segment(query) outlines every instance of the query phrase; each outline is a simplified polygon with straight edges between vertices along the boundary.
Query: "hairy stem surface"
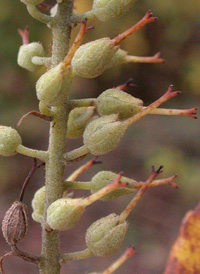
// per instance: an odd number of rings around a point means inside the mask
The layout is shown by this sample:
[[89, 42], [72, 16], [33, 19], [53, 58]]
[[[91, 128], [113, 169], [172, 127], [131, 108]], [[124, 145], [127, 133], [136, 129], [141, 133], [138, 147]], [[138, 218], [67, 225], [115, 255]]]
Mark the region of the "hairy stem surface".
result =
[[[49, 151], [49, 158], [46, 164], [46, 190], [45, 205], [42, 238], [42, 256], [40, 266], [40, 274], [59, 274], [61, 266], [60, 263], [60, 254], [59, 245], [60, 247], [59, 234], [57, 231], [47, 231], [45, 226], [46, 222], [46, 212], [50, 204], [61, 197], [63, 193], [64, 169], [63, 155], [65, 150], [67, 126], [68, 112], [65, 106], [53, 107], [54, 118], [50, 125], [49, 146], [48, 153]], [[53, 67], [62, 62], [68, 51], [71, 29], [70, 22], [73, 6], [73, 0], [65, 0], [58, 5], [58, 12], [51, 26], [52, 27], [53, 41], [51, 67]]]

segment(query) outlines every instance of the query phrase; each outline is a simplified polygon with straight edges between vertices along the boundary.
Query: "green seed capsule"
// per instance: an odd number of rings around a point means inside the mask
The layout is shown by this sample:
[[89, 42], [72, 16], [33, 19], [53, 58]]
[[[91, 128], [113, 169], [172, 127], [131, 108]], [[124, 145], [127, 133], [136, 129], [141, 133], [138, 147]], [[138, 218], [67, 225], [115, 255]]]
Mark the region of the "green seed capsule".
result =
[[79, 107], [81, 108], [76, 108], [72, 110], [69, 114], [68, 124], [67, 129], [67, 138], [73, 139], [78, 138], [82, 136], [86, 126], [90, 120], [94, 113], [94, 107]]
[[121, 224], [120, 221], [120, 217], [115, 214], [111, 214], [98, 220], [91, 225], [87, 230], [85, 240], [86, 238], [86, 244], [88, 248], [95, 256], [104, 257], [110, 256], [118, 250], [126, 234], [128, 227], [128, 223], [124, 220]]
[[40, 43], [34, 42], [32, 43], [26, 44], [21, 46], [18, 53], [18, 57], [17, 59], [18, 65], [32, 72], [41, 67], [32, 63], [32, 58], [36, 56], [42, 57], [46, 55], [45, 54], [43, 47]]
[[15, 155], [17, 153], [16, 150], [19, 144], [20, 145], [22, 142], [21, 138], [20, 136], [16, 130], [10, 127], [4, 126], [0, 126], [0, 155], [8, 157], [9, 156]]
[[61, 231], [71, 229], [78, 221], [83, 213], [85, 209], [85, 208], [81, 203], [82, 199], [61, 198], [57, 200], [50, 205], [47, 210], [47, 222], [52, 229]]
[[94, 0], [93, 5], [93, 10], [98, 19], [102, 21], [107, 21], [121, 16], [129, 10], [132, 5], [137, 1], [135, 0]]
[[104, 116], [97, 119], [89, 123], [86, 128], [83, 135], [83, 141], [89, 150], [91, 154], [96, 155], [102, 155], [107, 153], [115, 149], [118, 145], [121, 139], [127, 130], [128, 128], [127, 124], [122, 122], [118, 120], [118, 115], [113, 114], [113, 115]]
[[60, 64], [53, 68], [48, 71], [40, 77], [36, 84], [36, 86], [37, 98], [45, 104], [45, 105], [50, 106], [57, 106], [63, 104], [66, 100], [68, 96], [71, 83], [72, 79], [70, 66], [66, 67], [65, 67], [63, 63], [60, 63]]
[[140, 111], [141, 111], [143, 105], [143, 101], [137, 98], [136, 98], [125, 92], [115, 88], [111, 89], [109, 89], [105, 91], [97, 98], [96, 103], [98, 113], [102, 116], [106, 115], [115, 114], [119, 114], [119, 118], [122, 119], [130, 117], [136, 114]]
[[110, 62], [118, 48], [117, 46], [114, 46], [114, 42], [108, 38], [103, 38], [98, 40], [87, 43], [79, 47], [74, 56], [72, 60], [72, 65], [73, 73], [81, 77], [88, 78], [94, 78], [98, 76], [103, 73], [107, 66], [107, 63]]
[[32, 4], [37, 5], [45, 1], [43, 0], [21, 0], [21, 2], [23, 2], [25, 4]]
[[53, 17], [57, 14], [58, 4], [54, 5], [50, 10], [50, 14], [52, 18]]
[[128, 63], [127, 59], [126, 59], [128, 55], [129, 54], [125, 51], [121, 49], [118, 49], [111, 61], [107, 64], [107, 69], [120, 65], [125, 64], [123, 63]]
[[33, 198], [32, 202], [32, 206], [33, 210], [32, 217], [36, 222], [40, 222], [40, 224], [43, 218], [44, 205], [45, 197], [45, 186], [43, 186], [43, 187], [37, 190]]
[[[109, 171], [101, 171], [94, 176], [91, 181], [92, 185], [92, 188], [91, 193], [94, 193], [98, 191], [112, 182], [116, 179], [117, 174]], [[117, 198], [123, 195], [129, 194], [133, 192], [132, 188], [124, 187], [116, 190], [112, 191], [108, 194], [104, 196], [101, 200], [105, 201]], [[127, 177], [122, 176], [122, 177], [120, 180], [120, 181], [129, 183], [129, 186], [133, 185], [137, 182]]]

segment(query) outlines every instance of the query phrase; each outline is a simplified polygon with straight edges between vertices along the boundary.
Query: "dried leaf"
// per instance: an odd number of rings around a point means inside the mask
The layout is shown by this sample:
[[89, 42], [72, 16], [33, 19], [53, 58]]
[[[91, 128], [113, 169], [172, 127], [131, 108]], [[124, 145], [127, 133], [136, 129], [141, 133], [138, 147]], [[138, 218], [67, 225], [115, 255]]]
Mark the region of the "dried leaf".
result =
[[184, 218], [181, 226], [179, 236], [172, 248], [170, 254], [164, 274], [200, 274], [200, 202], [195, 210], [189, 211]]

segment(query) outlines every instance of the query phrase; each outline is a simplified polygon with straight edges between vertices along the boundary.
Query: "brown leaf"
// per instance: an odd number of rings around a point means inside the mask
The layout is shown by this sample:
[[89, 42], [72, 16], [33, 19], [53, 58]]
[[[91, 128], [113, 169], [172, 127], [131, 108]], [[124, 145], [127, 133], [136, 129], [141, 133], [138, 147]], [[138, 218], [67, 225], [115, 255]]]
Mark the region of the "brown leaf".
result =
[[171, 250], [169, 257], [164, 274], [200, 274], [200, 202], [195, 210], [189, 211], [184, 218], [181, 226], [179, 235]]

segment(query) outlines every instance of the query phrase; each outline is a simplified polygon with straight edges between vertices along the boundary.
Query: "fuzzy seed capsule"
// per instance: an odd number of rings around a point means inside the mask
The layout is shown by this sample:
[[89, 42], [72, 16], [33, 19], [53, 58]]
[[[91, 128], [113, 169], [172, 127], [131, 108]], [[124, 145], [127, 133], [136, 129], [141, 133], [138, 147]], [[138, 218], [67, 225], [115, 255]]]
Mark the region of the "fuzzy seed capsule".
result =
[[[92, 188], [91, 193], [94, 193], [98, 191], [109, 184], [114, 181], [117, 175], [118, 174], [108, 171], [103, 171], [99, 172], [93, 177], [91, 181], [92, 183]], [[117, 198], [123, 195], [125, 195], [133, 192], [132, 189], [125, 187], [112, 191], [103, 197], [102, 196], [101, 200], [105, 201]], [[128, 182], [130, 187], [132, 185], [133, 185], [137, 182], [127, 177], [121, 176], [123, 177], [119, 180], [122, 182]]]
[[94, 78], [98, 76], [103, 73], [104, 70], [106, 69], [107, 65], [114, 56], [118, 48], [119, 47], [115, 46], [113, 41], [108, 38], [101, 38], [103, 39], [96, 40], [85, 44], [79, 47], [74, 56], [72, 60], [72, 65], [73, 73], [81, 77], [88, 78]]
[[32, 4], [37, 5], [42, 3], [43, 2], [45, 1], [43, 0], [21, 0], [21, 2], [23, 2], [25, 4]]
[[127, 59], [128, 53], [125, 51], [119, 48], [112, 59], [111, 60], [107, 65], [107, 69], [117, 66], [121, 65], [125, 63], [128, 63]]
[[41, 223], [41, 222], [43, 218], [44, 205], [45, 199], [45, 186], [43, 186], [43, 187], [37, 190], [34, 195], [32, 202], [32, 206], [33, 210], [32, 217], [34, 221]]
[[16, 150], [19, 144], [20, 145], [22, 142], [21, 138], [20, 136], [16, 130], [10, 127], [4, 126], [0, 126], [0, 155], [8, 157], [9, 156], [15, 155], [17, 153]]
[[81, 108], [76, 108], [72, 110], [69, 114], [68, 124], [67, 129], [67, 138], [73, 139], [78, 138], [82, 136], [86, 126], [88, 124], [94, 113], [94, 107], [79, 107]]
[[126, 234], [128, 227], [128, 223], [124, 220], [121, 224], [120, 221], [120, 217], [115, 214], [111, 214], [98, 220], [91, 225], [87, 230], [85, 240], [86, 238], [86, 244], [88, 248], [95, 256], [104, 257], [110, 256], [118, 250]]
[[54, 5], [50, 10], [50, 14], [52, 18], [53, 17], [57, 14], [58, 4]]
[[48, 71], [40, 77], [36, 84], [36, 86], [37, 98], [45, 104], [45, 105], [50, 106], [57, 106], [63, 104], [66, 100], [68, 96], [71, 83], [72, 79], [70, 66], [65, 67], [64, 63], [60, 63], [60, 64], [53, 68]]
[[83, 213], [85, 209], [85, 208], [81, 203], [82, 199], [62, 198], [57, 200], [50, 205], [47, 210], [47, 222], [52, 229], [62, 231], [70, 229], [77, 223]]
[[32, 58], [36, 56], [42, 57], [46, 55], [45, 54], [43, 47], [40, 43], [34, 42], [33, 43], [25, 44], [21, 46], [18, 53], [18, 57], [17, 59], [18, 65], [32, 72], [33, 72], [41, 66], [36, 65], [33, 63], [32, 62]]
[[119, 115], [119, 119], [122, 119], [130, 117], [136, 114], [142, 110], [143, 102], [143, 101], [139, 99], [134, 97], [127, 93], [116, 88], [112, 88], [105, 91], [97, 98], [96, 103], [98, 113], [102, 116], [107, 115], [113, 114], [117, 114]]
[[129, 10], [132, 5], [137, 1], [135, 0], [94, 0], [93, 5], [93, 10], [98, 19], [102, 21], [107, 21], [121, 16]]
[[27, 234], [28, 230], [27, 211], [27, 206], [22, 203], [18, 201], [15, 201], [6, 213], [3, 220], [2, 225], [2, 229], [3, 235], [6, 240], [8, 244], [12, 246], [17, 244], [19, 242], [24, 239]]
[[96, 155], [102, 155], [107, 153], [115, 149], [118, 145], [121, 139], [127, 130], [128, 128], [127, 124], [124, 123], [118, 120], [118, 115], [112, 114], [114, 115], [109, 115], [101, 117], [89, 123], [86, 128], [83, 135], [83, 141], [89, 150], [91, 154]]

